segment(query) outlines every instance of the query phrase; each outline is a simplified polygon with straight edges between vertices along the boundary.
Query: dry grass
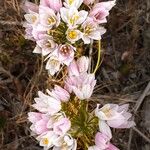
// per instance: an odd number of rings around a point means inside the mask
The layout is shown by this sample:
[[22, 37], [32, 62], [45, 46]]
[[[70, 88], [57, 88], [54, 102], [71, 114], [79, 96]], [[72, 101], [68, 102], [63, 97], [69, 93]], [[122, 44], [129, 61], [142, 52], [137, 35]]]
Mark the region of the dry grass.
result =
[[[47, 89], [44, 87], [51, 87], [56, 81], [48, 78], [46, 71], [42, 68], [43, 64], [40, 57], [31, 53], [35, 45], [35, 44], [23, 38], [24, 30], [19, 22], [23, 20], [23, 13], [21, 9], [22, 2], [18, 0], [1, 0], [0, 11], [0, 150], [36, 150], [41, 149], [35, 140], [30, 135], [29, 126], [27, 120], [27, 112], [31, 110], [31, 105], [33, 101], [33, 98], [36, 94], [37, 90], [42, 90]], [[129, 102], [134, 113], [134, 111], [140, 97], [150, 80], [150, 50], [149, 52], [150, 44], [150, 4], [149, 0], [118, 0], [116, 7], [111, 12], [107, 26], [108, 31], [103, 38], [103, 54], [101, 68], [97, 71], [96, 76], [98, 81], [92, 99], [94, 101], [99, 101], [102, 103], [112, 102], [121, 103]], [[125, 130], [114, 130], [114, 143], [123, 150], [131, 149], [132, 150], [148, 150], [149, 146], [144, 137], [140, 133], [144, 134], [146, 138], [150, 138], [149, 127], [145, 125], [145, 118], [144, 114], [146, 113], [145, 104], [149, 100], [150, 91], [148, 91], [143, 98], [143, 99], [134, 115], [137, 125], [136, 129], [141, 132], [133, 131]], [[96, 58], [96, 53], [93, 51], [93, 58]], [[96, 63], [93, 59], [93, 65]]]

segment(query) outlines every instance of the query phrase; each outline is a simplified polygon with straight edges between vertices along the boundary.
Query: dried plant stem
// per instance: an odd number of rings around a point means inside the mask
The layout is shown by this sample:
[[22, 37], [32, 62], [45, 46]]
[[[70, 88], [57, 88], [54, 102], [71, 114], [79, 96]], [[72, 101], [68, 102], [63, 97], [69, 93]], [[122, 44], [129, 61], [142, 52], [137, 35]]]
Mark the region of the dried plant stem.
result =
[[133, 127], [134, 132], [135, 131], [142, 137], [149, 143], [150, 143], [150, 139], [139, 130], [135, 127]]
[[97, 70], [99, 67], [101, 55], [101, 41], [99, 39], [98, 44], [98, 56], [97, 63], [95, 69], [93, 73], [95, 74]]
[[[137, 101], [137, 102], [134, 108], [134, 113], [135, 115], [137, 111], [141, 105], [144, 100], [144, 99], [147, 95], [150, 90], [150, 82], [149, 82], [146, 87], [144, 91], [141, 95]], [[128, 147], [127, 150], [130, 150], [132, 139], [133, 134], [133, 130], [137, 132], [139, 134], [147, 141], [150, 143], [150, 139], [145, 136], [142, 132], [137, 129], [138, 128], [132, 127], [134, 128], [130, 129], [129, 139], [128, 143]]]

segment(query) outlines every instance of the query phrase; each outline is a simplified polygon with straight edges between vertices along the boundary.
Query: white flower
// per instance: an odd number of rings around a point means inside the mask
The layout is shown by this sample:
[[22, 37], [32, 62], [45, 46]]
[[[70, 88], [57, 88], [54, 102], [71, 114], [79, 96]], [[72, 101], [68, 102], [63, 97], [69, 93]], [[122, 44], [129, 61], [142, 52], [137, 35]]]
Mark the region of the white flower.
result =
[[107, 30], [103, 27], [101, 27], [95, 22], [94, 22], [92, 18], [88, 18], [83, 24], [82, 27], [84, 30], [82, 36], [82, 38], [85, 44], [89, 44], [91, 40], [92, 39], [96, 40], [100, 40], [101, 39], [101, 35], [105, 33], [106, 31]]
[[61, 102], [50, 96], [46, 95], [40, 91], [39, 90], [38, 95], [39, 97], [34, 99], [36, 103], [32, 105], [34, 108], [43, 113], [47, 113], [51, 115], [52, 115], [60, 111], [61, 109]]
[[44, 30], [48, 30], [52, 28], [53, 27], [57, 27], [59, 25], [60, 21], [60, 16], [58, 12], [57, 16], [54, 11], [54, 10], [51, 9], [47, 7], [41, 6], [39, 7], [39, 11], [40, 17], [39, 15], [40, 19], [40, 23], [39, 28], [42, 28]]
[[75, 29], [68, 29], [66, 33], [67, 37], [67, 38], [71, 43], [75, 43], [77, 41], [81, 38], [81, 32], [79, 30]]
[[44, 150], [47, 150], [55, 145], [54, 144], [55, 140], [58, 138], [58, 134], [57, 136], [53, 131], [49, 131], [37, 137], [37, 140], [40, 141], [40, 146], [43, 146], [44, 148]]
[[67, 23], [70, 28], [73, 27], [77, 27], [77, 25], [79, 25], [83, 23], [87, 17], [88, 13], [88, 12], [83, 10], [79, 11], [78, 11], [76, 7], [72, 7], [69, 9], [62, 7], [60, 10], [62, 20]]
[[83, 0], [65, 0], [64, 5], [64, 6], [68, 8], [73, 7], [79, 8], [83, 2]]
[[34, 26], [35, 25], [37, 25], [39, 21], [39, 14], [35, 12], [31, 11], [29, 11], [29, 13], [24, 15], [25, 18], [27, 22], [28, 23]]
[[76, 150], [77, 148], [77, 144], [76, 140], [71, 137], [72, 136], [68, 134], [64, 135], [66, 136], [60, 137], [56, 140], [55, 141], [54, 145], [55, 145], [53, 149], [54, 150]]
[[57, 56], [53, 55], [47, 57], [49, 57], [49, 58], [46, 65], [46, 69], [50, 72], [48, 73], [53, 76], [55, 73], [59, 71], [61, 63], [60, 62]]
[[53, 38], [52, 37], [45, 34], [46, 35], [43, 35], [41, 39], [36, 41], [37, 45], [42, 49], [42, 52], [41, 52], [43, 56], [47, 55], [55, 50], [57, 45], [56, 44], [53, 40]]

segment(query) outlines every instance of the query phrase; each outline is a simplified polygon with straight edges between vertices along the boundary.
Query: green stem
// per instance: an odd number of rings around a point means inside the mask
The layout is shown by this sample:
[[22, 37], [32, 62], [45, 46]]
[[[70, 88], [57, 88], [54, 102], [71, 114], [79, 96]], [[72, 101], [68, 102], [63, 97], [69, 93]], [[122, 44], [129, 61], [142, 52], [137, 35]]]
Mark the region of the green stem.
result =
[[101, 41], [99, 39], [98, 44], [98, 56], [97, 63], [95, 69], [93, 73], [95, 74], [97, 70], [99, 67], [101, 55]]

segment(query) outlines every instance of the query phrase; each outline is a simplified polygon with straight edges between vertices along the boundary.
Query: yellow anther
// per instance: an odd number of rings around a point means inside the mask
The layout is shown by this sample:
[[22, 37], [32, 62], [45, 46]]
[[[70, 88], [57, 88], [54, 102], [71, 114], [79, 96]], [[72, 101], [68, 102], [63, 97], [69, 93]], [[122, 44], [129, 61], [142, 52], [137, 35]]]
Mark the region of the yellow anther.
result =
[[70, 39], [76, 39], [78, 35], [78, 33], [76, 31], [72, 30], [68, 32], [68, 35]]
[[79, 18], [79, 16], [77, 15], [73, 15], [71, 19], [70, 17], [70, 20], [69, 20], [71, 24], [75, 24], [75, 23]]
[[31, 18], [33, 23], [37, 20], [37, 18], [34, 14]]
[[43, 140], [43, 144], [46, 145], [48, 145], [49, 141], [48, 138], [44, 138]]
[[54, 24], [56, 21], [57, 20], [53, 17], [49, 17], [48, 20], [48, 24]]
[[75, 0], [69, 0], [69, 5], [71, 5], [74, 1]]
[[107, 117], [111, 117], [111, 109], [107, 107], [105, 108], [103, 108], [102, 111]]

